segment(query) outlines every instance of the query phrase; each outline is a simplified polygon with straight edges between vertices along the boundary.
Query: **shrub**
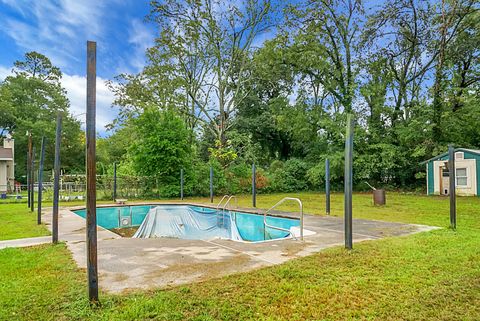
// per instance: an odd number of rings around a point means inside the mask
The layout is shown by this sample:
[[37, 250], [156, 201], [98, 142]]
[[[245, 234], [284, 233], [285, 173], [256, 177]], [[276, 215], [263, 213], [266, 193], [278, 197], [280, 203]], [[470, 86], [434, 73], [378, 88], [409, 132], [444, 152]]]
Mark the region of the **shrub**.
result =
[[293, 158], [288, 160], [281, 165], [277, 162], [273, 162], [272, 165], [273, 169], [271, 169], [270, 175], [271, 183], [269, 191], [276, 192], [290, 192], [303, 190], [307, 189], [306, 176], [307, 171], [308, 167], [304, 161], [297, 159]]

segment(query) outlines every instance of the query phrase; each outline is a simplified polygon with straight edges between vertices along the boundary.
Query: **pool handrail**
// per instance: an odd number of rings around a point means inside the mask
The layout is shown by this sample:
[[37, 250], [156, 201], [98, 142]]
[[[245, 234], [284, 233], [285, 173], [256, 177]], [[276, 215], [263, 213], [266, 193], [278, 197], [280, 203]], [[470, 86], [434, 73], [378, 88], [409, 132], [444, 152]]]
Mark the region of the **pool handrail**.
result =
[[224, 205], [222, 209], [222, 224], [224, 227], [225, 217], [225, 210], [228, 210], [227, 205], [228, 207], [228, 205], [232, 199], [235, 199], [235, 208], [238, 208], [238, 199], [235, 195], [231, 195], [227, 200]]
[[230, 196], [226, 194], [226, 195], [223, 196], [218, 204], [217, 203], [216, 210], [218, 213], [220, 206], [224, 199], [229, 197]]
[[300, 212], [300, 238], [303, 242], [304, 238], [304, 221], [303, 204], [299, 198], [285, 197], [278, 202], [273, 206], [271, 208], [264, 212], [264, 226], [267, 227], [274, 229], [285, 231], [289, 233], [291, 235], [296, 239], [295, 235], [289, 230], [282, 228], [270, 225], [266, 221], [268, 213], [275, 208], [281, 204], [288, 200], [295, 201], [299, 204]]

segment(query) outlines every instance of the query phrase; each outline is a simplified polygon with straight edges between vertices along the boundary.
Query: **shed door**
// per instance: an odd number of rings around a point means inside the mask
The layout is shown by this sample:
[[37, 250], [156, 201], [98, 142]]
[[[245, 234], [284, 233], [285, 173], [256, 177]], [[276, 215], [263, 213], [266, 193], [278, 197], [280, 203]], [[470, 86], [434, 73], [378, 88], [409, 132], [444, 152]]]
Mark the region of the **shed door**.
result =
[[449, 173], [448, 169], [444, 168], [445, 167], [440, 167], [441, 174], [440, 187], [440, 194], [443, 195], [449, 195]]

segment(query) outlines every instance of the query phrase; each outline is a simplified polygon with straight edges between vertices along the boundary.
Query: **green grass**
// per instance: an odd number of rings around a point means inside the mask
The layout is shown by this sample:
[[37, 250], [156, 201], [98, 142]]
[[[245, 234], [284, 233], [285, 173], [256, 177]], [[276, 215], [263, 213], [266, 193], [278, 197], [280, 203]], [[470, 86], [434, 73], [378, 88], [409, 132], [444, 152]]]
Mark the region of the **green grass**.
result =
[[26, 204], [0, 204], [0, 240], [5, 240], [30, 237], [44, 236], [51, 235], [44, 224], [38, 225], [37, 222], [37, 212], [30, 212]]
[[[122, 295], [101, 294], [102, 307], [92, 308], [87, 303], [85, 272], [76, 268], [67, 249], [62, 244], [55, 246], [47, 245], [26, 249], [9, 249], [0, 251], [0, 319], [47, 320], [233, 320], [344, 320], [348, 319], [411, 320], [480, 320], [480, 198], [458, 198], [458, 230], [443, 229], [409, 236], [392, 238], [355, 244], [353, 251], [347, 251], [340, 247], [329, 249], [308, 257], [293, 260], [281, 265], [171, 289]], [[448, 210], [448, 199], [441, 197], [428, 197], [388, 193], [386, 207], [371, 206], [371, 195], [357, 193], [354, 197], [354, 217], [433, 225], [447, 227], [449, 223]], [[313, 193], [300, 193], [307, 213], [323, 213], [324, 195]], [[259, 195], [258, 202], [259, 207], [267, 208], [285, 195]], [[332, 215], [342, 215], [343, 198], [340, 193], [332, 196]], [[240, 206], [250, 205], [250, 196], [240, 198]], [[287, 205], [284, 210], [295, 210], [294, 205]]]

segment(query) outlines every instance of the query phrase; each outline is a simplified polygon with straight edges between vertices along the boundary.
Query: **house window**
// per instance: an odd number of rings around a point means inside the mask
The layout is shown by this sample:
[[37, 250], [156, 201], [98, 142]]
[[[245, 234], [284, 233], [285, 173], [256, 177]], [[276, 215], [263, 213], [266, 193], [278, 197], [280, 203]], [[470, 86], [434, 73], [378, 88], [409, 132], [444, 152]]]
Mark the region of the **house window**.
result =
[[460, 187], [467, 187], [467, 168], [457, 168], [456, 171], [456, 185]]

